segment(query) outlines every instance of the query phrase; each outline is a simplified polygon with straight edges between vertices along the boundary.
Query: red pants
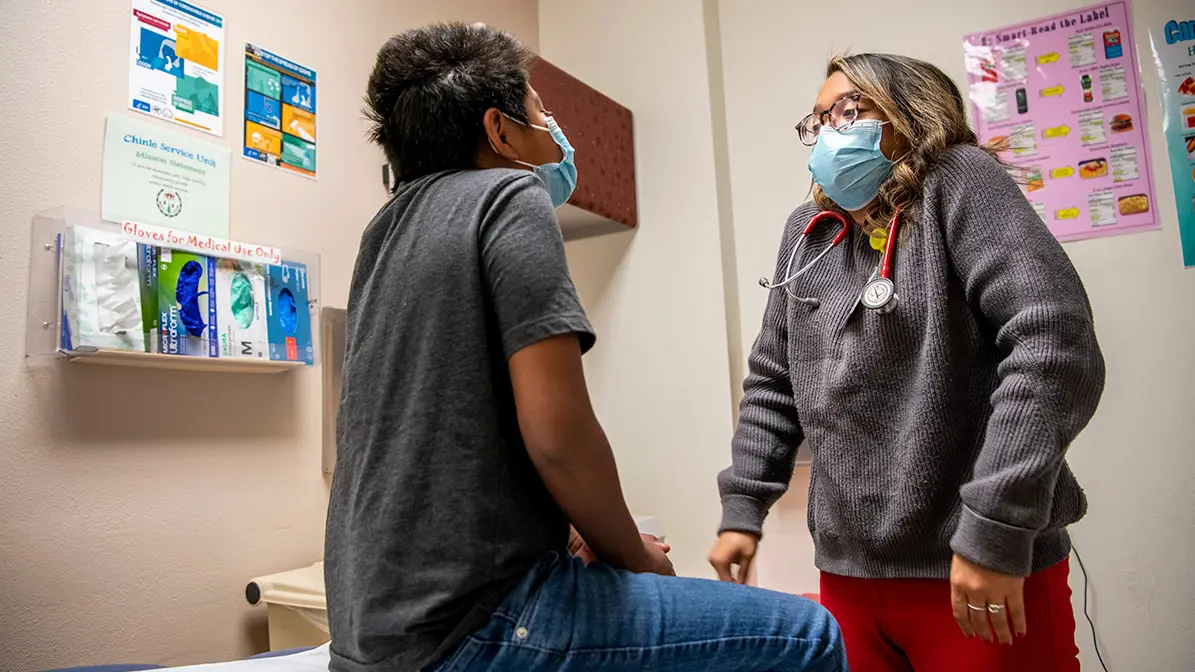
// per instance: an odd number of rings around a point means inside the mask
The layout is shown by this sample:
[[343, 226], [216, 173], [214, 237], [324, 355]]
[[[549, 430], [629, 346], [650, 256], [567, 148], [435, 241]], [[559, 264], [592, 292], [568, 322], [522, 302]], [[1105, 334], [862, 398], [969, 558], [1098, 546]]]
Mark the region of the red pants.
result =
[[964, 636], [953, 618], [948, 580], [910, 579], [854, 579], [822, 572], [820, 602], [835, 616], [843, 631], [851, 672], [1079, 672], [1078, 650], [1075, 641], [1075, 622], [1068, 583], [1069, 561], [1063, 561], [1026, 579], [1024, 590], [1028, 634], [1009, 647]]

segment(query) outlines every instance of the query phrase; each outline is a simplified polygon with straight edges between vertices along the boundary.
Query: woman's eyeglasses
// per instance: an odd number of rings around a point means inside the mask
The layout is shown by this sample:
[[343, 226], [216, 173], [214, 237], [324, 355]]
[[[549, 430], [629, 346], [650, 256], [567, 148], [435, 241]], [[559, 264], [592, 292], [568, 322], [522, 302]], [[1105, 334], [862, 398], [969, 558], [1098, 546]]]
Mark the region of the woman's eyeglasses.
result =
[[861, 94], [855, 93], [839, 99], [827, 110], [819, 114], [810, 114], [799, 122], [795, 127], [802, 143], [808, 146], [814, 146], [823, 127], [828, 127], [837, 131], [845, 131], [859, 118]]

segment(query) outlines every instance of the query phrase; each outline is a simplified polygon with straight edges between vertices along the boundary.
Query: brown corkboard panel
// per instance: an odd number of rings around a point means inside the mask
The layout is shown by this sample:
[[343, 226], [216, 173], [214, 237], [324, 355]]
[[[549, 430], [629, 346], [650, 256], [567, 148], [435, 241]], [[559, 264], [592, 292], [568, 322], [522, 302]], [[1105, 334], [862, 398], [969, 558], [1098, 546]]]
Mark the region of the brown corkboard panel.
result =
[[531, 68], [531, 83], [554, 116], [576, 151], [575, 160], [578, 171], [578, 183], [570, 204], [628, 227], [637, 226], [637, 208], [632, 115], [630, 110], [543, 59], [536, 59]]

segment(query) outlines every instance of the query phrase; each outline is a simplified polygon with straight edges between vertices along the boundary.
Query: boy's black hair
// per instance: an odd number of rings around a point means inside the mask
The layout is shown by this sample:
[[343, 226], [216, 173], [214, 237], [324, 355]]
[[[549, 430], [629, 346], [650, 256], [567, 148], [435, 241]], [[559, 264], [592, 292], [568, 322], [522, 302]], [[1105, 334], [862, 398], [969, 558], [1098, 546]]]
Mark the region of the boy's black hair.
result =
[[394, 170], [396, 184], [438, 171], [472, 167], [484, 133], [482, 116], [491, 107], [521, 122], [529, 122], [524, 103], [528, 88], [528, 66], [534, 55], [513, 35], [480, 24], [442, 23], [411, 30], [392, 37], [380, 50], [367, 87], [365, 115], [372, 123], [370, 138], [382, 147]]

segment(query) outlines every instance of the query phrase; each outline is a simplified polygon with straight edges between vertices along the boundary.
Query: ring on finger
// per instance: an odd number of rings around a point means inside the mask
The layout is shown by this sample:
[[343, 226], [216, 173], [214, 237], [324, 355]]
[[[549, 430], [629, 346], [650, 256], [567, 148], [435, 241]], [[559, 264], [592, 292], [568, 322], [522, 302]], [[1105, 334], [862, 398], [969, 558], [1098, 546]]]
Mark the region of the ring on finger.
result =
[[1000, 613], [1005, 610], [1005, 605], [993, 604], [989, 604], [986, 608], [988, 612], [995, 615]]
[[972, 604], [968, 602], [967, 605], [968, 608], [973, 611], [990, 611], [990, 607], [984, 606], [977, 606]]

